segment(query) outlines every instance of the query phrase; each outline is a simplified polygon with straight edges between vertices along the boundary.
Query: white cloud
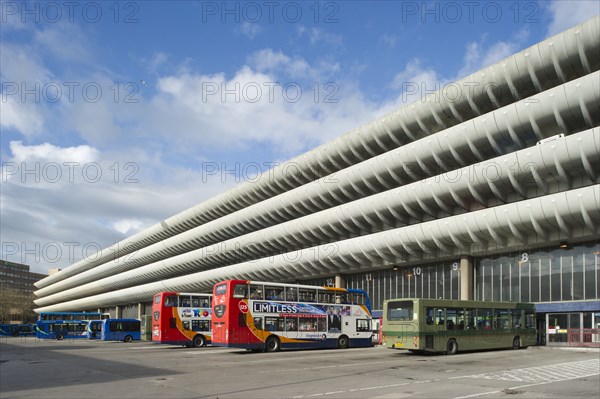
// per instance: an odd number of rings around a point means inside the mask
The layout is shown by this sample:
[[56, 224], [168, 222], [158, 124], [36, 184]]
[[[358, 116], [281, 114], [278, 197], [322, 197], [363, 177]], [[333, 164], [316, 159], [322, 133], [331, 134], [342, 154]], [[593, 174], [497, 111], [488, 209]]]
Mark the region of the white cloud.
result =
[[319, 60], [311, 65], [304, 59], [300, 57], [291, 57], [285, 54], [281, 51], [277, 51], [267, 48], [255, 52], [247, 57], [247, 66], [259, 72], [276, 76], [279, 78], [306, 79], [310, 79], [313, 83], [316, 81], [328, 81], [329, 78], [339, 72], [341, 68], [339, 63], [323, 60]]
[[547, 5], [552, 17], [552, 21], [549, 25], [547, 35], [551, 36], [559, 33], [576, 25], [584, 22], [595, 16], [600, 15], [600, 3], [596, 0], [571, 0], [567, 1], [561, 0], [555, 0], [545, 4]]
[[493, 64], [517, 52], [522, 44], [527, 38], [530, 33], [524, 29], [516, 32], [510, 40], [500, 41], [490, 44], [487, 42], [487, 35], [483, 35], [478, 42], [467, 42], [465, 53], [463, 57], [463, 65], [453, 80], [461, 79], [485, 67]]
[[397, 107], [403, 104], [410, 103], [418, 100], [422, 100], [426, 94], [439, 89], [443, 83], [437, 73], [433, 68], [423, 66], [421, 59], [414, 58], [407, 63], [405, 69], [399, 72], [395, 75], [391, 84], [392, 88], [399, 90], [399, 96], [395, 104]]
[[311, 45], [320, 44], [324, 44], [334, 46], [334, 47], [341, 46], [343, 42], [342, 35], [330, 33], [320, 28], [308, 28], [302, 25], [299, 25], [296, 30], [298, 37], [302, 37], [306, 35]]
[[255, 23], [251, 23], [247, 21], [244, 21], [241, 25], [240, 29], [242, 33], [250, 39], [252, 40], [262, 31], [262, 27], [259, 25]]
[[[46, 143], [35, 145], [25, 145], [20, 141], [10, 141], [9, 146], [11, 154], [3, 163], [1, 170], [2, 183], [16, 184], [25, 187], [34, 187], [38, 190], [63, 188], [65, 184], [72, 183], [85, 179], [81, 172], [84, 165], [97, 161], [99, 157], [99, 151], [92, 147], [85, 145], [69, 147], [61, 147]], [[101, 166], [97, 163], [98, 167], [94, 166], [94, 170], [87, 171], [94, 172]], [[74, 172], [77, 167], [77, 173]]]
[[[54, 144], [26, 145], [20, 142], [12, 142], [2, 164], [2, 189], [0, 195], [2, 259], [31, 265], [33, 271], [45, 272], [52, 267], [66, 267], [85, 256], [119, 241], [130, 235], [232, 187], [236, 182], [222, 179], [220, 175], [203, 176], [201, 170], [193, 170], [166, 162], [142, 149], [126, 149], [121, 152], [102, 152], [90, 146], [61, 147]], [[71, 174], [65, 168], [57, 179], [56, 166], [71, 161]], [[94, 166], [86, 172], [86, 166]], [[158, 173], [165, 178], [154, 177]]]
[[253, 53], [248, 57], [248, 63], [258, 71], [263, 72], [271, 72], [279, 70], [283, 68], [287, 69], [292, 68], [296, 71], [302, 71], [307, 69], [308, 67], [307, 63], [301, 59], [294, 60], [290, 57], [286, 55], [281, 51], [274, 51], [273, 49], [267, 48], [268, 49], [263, 49]]
[[47, 143], [38, 145], [26, 146], [20, 141], [10, 141], [10, 149], [13, 155], [11, 159], [15, 162], [37, 161], [64, 162], [78, 162], [83, 163], [97, 161], [100, 152], [96, 149], [87, 145], [83, 145], [63, 148]]
[[83, 34], [76, 24], [54, 24], [43, 28], [34, 32], [33, 40], [38, 50], [54, 58], [60, 58], [66, 61], [75, 61], [78, 63], [89, 63], [93, 62], [94, 58], [85, 44], [83, 40]]
[[373, 111], [378, 108], [375, 104], [368, 104], [353, 85], [331, 79], [332, 71], [340, 69], [338, 64], [325, 62], [310, 64], [304, 59], [269, 49], [264, 49], [254, 53], [248, 57], [247, 65], [243, 65], [231, 76], [220, 73], [210, 75], [185, 72], [162, 77], [157, 83], [158, 93], [148, 100], [142, 115], [138, 115], [141, 130], [154, 137], [176, 134], [178, 141], [185, 142], [189, 148], [199, 144], [216, 148], [247, 149], [254, 145], [268, 144], [267, 148], [272, 152], [293, 155], [339, 135], [374, 116]]
[[35, 104], [27, 103], [19, 100], [20, 95], [18, 93], [16, 98], [11, 95], [6, 95], [3, 93], [1, 117], [0, 118], [0, 128], [15, 129], [27, 137], [31, 137], [39, 135], [43, 131], [44, 119], [40, 110]]
[[166, 65], [169, 60], [168, 54], [158, 51], [160, 52], [154, 52], [151, 56], [147, 58], [143, 58], [139, 59], [140, 63], [144, 66], [147, 71], [152, 74], [157, 74], [160, 68]]
[[142, 230], [143, 227], [150, 227], [148, 226], [144, 226], [142, 222], [138, 220], [126, 219], [122, 219], [112, 223], [113, 228], [120, 233], [126, 235], [130, 235]]
[[393, 34], [389, 34], [385, 33], [385, 34], [381, 36], [380, 41], [384, 43], [391, 48], [395, 47], [396, 44], [399, 38], [398, 36]]

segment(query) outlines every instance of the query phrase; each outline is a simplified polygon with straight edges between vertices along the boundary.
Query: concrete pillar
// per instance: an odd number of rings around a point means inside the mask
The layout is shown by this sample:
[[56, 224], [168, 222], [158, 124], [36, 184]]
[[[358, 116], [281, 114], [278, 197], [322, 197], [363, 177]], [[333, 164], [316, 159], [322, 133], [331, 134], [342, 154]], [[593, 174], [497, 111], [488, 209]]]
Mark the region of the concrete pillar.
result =
[[343, 276], [344, 275], [336, 275], [335, 278], [335, 287], [338, 288], [346, 288], [345, 285], [345, 280]]
[[460, 273], [461, 295], [461, 300], [473, 300], [474, 291], [473, 266], [472, 259], [467, 256], [462, 256], [460, 260]]
[[142, 303], [138, 303], [137, 306], [137, 318], [141, 320], [143, 313], [143, 309], [144, 307]]
[[122, 310], [121, 306], [115, 306], [115, 318], [122, 318]]

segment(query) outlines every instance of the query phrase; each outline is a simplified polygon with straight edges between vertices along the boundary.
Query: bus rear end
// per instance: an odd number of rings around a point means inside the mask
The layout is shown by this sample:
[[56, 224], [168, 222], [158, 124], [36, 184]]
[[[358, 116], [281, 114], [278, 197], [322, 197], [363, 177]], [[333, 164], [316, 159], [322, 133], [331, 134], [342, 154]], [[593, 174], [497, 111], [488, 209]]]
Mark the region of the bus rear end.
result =
[[187, 293], [163, 292], [155, 296], [153, 301], [152, 322], [152, 340], [157, 343], [201, 347], [211, 342], [211, 335], [210, 326], [211, 314], [210, 295], [198, 293]]
[[415, 311], [418, 313], [418, 309], [419, 303], [410, 299], [396, 299], [384, 301], [382, 334], [383, 336], [383, 342], [388, 348], [395, 349], [405, 349], [413, 351], [418, 351], [425, 348], [424, 342], [421, 342], [419, 334], [419, 319], [414, 317]]
[[154, 295], [152, 309], [152, 342], [165, 343], [168, 338], [168, 329], [166, 328], [169, 324], [170, 316], [164, 307], [164, 303], [167, 297], [176, 295], [175, 293], [169, 292], [162, 292]]
[[235, 295], [236, 287], [242, 292], [246, 292], [249, 281], [243, 280], [228, 280], [215, 285], [213, 291], [213, 310], [212, 329], [213, 331], [212, 344], [216, 346], [236, 347], [248, 349], [263, 349], [264, 343], [254, 335], [247, 325], [246, 316], [249, 311], [248, 302], [244, 295]]

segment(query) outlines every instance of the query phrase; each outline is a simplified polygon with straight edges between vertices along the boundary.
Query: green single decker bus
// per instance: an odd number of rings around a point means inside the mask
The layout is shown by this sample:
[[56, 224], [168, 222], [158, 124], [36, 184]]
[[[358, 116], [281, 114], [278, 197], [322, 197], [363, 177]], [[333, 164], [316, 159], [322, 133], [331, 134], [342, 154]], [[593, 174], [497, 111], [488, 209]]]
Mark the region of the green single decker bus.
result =
[[507, 348], [519, 349], [536, 344], [535, 313], [535, 304], [529, 303], [473, 301], [432, 299], [392, 299], [384, 302], [382, 337], [386, 346], [393, 349], [403, 349], [418, 353], [433, 352], [452, 354], [462, 351]]

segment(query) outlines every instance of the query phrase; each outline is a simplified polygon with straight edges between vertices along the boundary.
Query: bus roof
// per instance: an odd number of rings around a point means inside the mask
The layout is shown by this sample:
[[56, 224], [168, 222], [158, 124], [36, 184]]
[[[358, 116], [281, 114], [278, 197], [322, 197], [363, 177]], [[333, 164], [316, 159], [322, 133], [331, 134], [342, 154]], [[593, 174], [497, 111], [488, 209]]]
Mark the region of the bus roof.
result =
[[249, 284], [266, 285], [280, 287], [293, 287], [311, 289], [320, 289], [337, 291], [344, 292], [359, 292], [363, 293], [366, 291], [355, 289], [349, 289], [334, 287], [320, 286], [300, 284], [290, 283], [267, 282], [263, 281], [245, 280], [225, 280], [214, 284], [216, 285], [224, 283], [229, 283], [233, 282]]
[[463, 306], [470, 307], [479, 307], [500, 308], [504, 307], [509, 308], [525, 308], [523, 309], [535, 308], [535, 303], [521, 302], [495, 301], [458, 300], [426, 298], [397, 298], [395, 299], [389, 299], [384, 301], [384, 307], [388, 302], [401, 301], [416, 301], [424, 304], [439, 305], [443, 305], [446, 307], [459, 307]]

